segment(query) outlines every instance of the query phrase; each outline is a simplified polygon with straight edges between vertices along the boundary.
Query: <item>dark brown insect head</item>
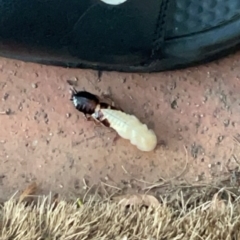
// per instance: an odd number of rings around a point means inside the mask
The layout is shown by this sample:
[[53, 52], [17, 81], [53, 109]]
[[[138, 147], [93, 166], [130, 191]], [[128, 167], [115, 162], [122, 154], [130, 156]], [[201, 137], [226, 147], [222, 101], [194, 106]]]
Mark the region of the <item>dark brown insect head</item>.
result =
[[99, 104], [99, 100], [97, 96], [86, 91], [81, 91], [77, 92], [76, 90], [72, 90], [72, 95], [70, 100], [72, 101], [76, 109], [85, 114], [89, 114], [90, 115], [94, 113], [95, 111], [96, 106]]

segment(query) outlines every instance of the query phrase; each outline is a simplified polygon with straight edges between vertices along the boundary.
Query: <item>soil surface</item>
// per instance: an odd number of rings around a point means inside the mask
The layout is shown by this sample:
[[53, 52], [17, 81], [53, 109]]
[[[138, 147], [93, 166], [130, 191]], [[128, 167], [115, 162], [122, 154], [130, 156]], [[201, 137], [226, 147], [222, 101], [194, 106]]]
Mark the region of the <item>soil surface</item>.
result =
[[[17, 190], [25, 188], [30, 182], [35, 181], [39, 184], [44, 193], [51, 191], [57, 192], [67, 196], [71, 194], [79, 194], [86, 188], [85, 183], [89, 186], [100, 183], [118, 188], [124, 188], [131, 192], [135, 192], [145, 188], [162, 179], [170, 179], [178, 176], [191, 182], [209, 181], [213, 178], [223, 175], [227, 172], [230, 165], [235, 166], [234, 159], [238, 159], [240, 132], [240, 53], [209, 64], [183, 70], [150, 74], [132, 74], [112, 72], [104, 72], [100, 73], [91, 70], [69, 69], [22, 62], [4, 58], [0, 58], [0, 121], [1, 125], [0, 138], [0, 155], [1, 159], [0, 176], [0, 198], [5, 199], [12, 195]], [[116, 133], [111, 129], [99, 126], [90, 121], [86, 121], [82, 114], [76, 110], [70, 100], [68, 80], [74, 81], [78, 90], [84, 89], [98, 95], [104, 95], [109, 97], [126, 112], [136, 115], [141, 121], [149, 125], [157, 134], [159, 143], [156, 149], [149, 153], [141, 152], [126, 140], [119, 139], [115, 142]]]

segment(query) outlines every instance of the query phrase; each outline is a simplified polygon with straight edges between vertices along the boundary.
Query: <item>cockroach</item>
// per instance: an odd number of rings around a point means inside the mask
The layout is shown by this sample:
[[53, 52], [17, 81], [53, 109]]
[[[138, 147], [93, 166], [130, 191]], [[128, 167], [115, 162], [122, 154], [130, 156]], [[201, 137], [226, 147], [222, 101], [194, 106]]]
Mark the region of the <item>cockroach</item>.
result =
[[97, 106], [100, 102], [100, 101], [99, 97], [86, 91], [81, 91], [77, 92], [75, 88], [73, 87], [70, 89], [72, 94], [70, 99], [73, 103], [76, 109], [81, 112], [87, 117], [88, 115], [92, 115], [94, 113]]
[[136, 116], [125, 113], [121, 108], [117, 108], [113, 105], [103, 102], [102, 102], [98, 96], [88, 92], [84, 91], [76, 91], [76, 89], [72, 88], [72, 93], [71, 100], [74, 104], [75, 108], [81, 112], [89, 119], [88, 115], [89, 116], [98, 122], [107, 127], [114, 129], [118, 134], [120, 136], [125, 139], [130, 140], [131, 144], [135, 145], [139, 150], [144, 151], [150, 151], [154, 150], [157, 144], [157, 139], [156, 135], [153, 130], [148, 128], [146, 124], [141, 123], [139, 119]]

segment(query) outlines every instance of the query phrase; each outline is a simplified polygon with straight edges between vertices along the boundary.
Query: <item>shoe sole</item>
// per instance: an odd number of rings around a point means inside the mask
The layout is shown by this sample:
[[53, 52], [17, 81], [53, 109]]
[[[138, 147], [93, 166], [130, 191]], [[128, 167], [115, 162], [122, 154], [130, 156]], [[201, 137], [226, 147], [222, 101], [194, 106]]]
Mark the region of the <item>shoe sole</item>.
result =
[[[11, 45], [2, 43], [0, 49], [6, 49], [0, 53], [0, 55], [3, 57], [19, 60], [26, 62], [32, 62], [47, 65], [58, 66], [72, 68], [92, 69], [102, 71], [110, 71], [143, 73], [158, 72], [181, 69], [198, 65], [210, 62], [226, 56], [240, 49], [240, 18], [217, 27], [200, 33], [178, 38], [168, 39], [164, 44], [164, 49], [161, 55], [163, 55], [161, 59], [157, 60], [149, 60], [149, 62], [136, 66], [102, 64], [97, 62], [94, 63], [81, 60], [68, 56], [72, 60], [67, 61], [59, 57], [52, 57], [51, 53], [35, 52], [36, 57], [33, 57], [26, 48], [17, 47], [13, 44]], [[14, 52], [10, 53], [14, 48]]]

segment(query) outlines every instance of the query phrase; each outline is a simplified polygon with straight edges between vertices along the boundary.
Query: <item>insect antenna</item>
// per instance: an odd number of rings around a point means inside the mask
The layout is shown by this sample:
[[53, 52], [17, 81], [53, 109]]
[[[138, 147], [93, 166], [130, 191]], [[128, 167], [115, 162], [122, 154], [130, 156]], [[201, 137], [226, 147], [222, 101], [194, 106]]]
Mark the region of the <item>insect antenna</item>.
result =
[[77, 91], [74, 86], [70, 86], [70, 90], [74, 95], [75, 93], [76, 95]]
[[73, 95], [77, 93], [77, 90], [73, 87], [75, 86], [70, 85], [69, 89], [69, 93], [70, 91], [71, 96], [69, 100], [72, 101], [73, 101]]

